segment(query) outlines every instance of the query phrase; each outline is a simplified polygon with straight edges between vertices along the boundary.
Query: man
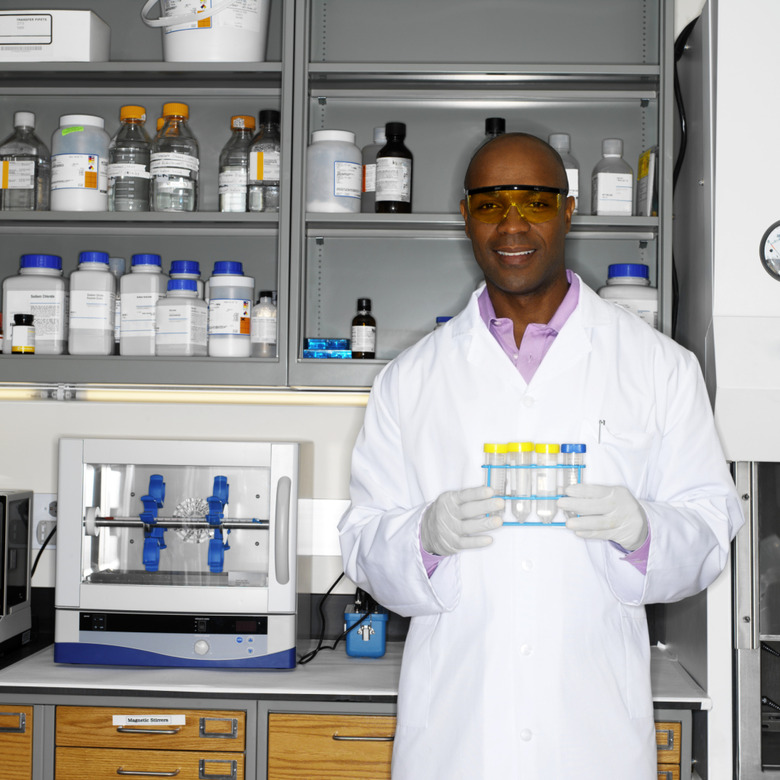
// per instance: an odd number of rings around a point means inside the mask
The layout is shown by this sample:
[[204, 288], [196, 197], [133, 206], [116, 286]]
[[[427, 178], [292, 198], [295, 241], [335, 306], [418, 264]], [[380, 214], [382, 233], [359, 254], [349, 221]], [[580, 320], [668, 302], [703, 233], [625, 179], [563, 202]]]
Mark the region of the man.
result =
[[[393, 764], [394, 780], [629, 778], [651, 780], [657, 775], [645, 603], [676, 601], [706, 588], [726, 565], [730, 542], [743, 520], [716, 433], [699, 368], [694, 356], [631, 314], [601, 299], [564, 265], [564, 242], [574, 208], [560, 156], [545, 143], [525, 134], [507, 134], [481, 146], [468, 167], [461, 213], [485, 282], [458, 316], [400, 355], [377, 377], [353, 456], [350, 508], [339, 525], [346, 574], [387, 608], [412, 617], [402, 663]], [[571, 516], [566, 526], [501, 526], [504, 502], [481, 484], [484, 442], [582, 442], [588, 446], [582, 485], [572, 486], [558, 504]]]

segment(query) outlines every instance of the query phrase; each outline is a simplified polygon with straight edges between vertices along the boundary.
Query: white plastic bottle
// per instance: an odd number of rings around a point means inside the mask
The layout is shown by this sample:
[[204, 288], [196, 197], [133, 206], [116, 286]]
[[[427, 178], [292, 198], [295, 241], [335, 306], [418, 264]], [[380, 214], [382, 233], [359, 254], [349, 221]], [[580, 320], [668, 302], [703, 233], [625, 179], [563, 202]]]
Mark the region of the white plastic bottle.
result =
[[317, 130], [312, 133], [312, 142], [307, 151], [306, 191], [307, 195], [306, 205], [307, 211], [325, 213], [359, 213], [361, 208], [362, 170], [362, 157], [360, 149], [355, 145], [355, 134], [349, 131], [335, 130]]
[[373, 143], [364, 146], [361, 151], [362, 159], [362, 186], [361, 213], [375, 213], [376, 172], [376, 159], [378, 151], [384, 147], [386, 143], [385, 129], [384, 125], [373, 128]]
[[169, 279], [167, 286], [167, 295], [159, 299], [156, 306], [156, 317], [155, 332], [156, 354], [160, 356], [205, 356], [207, 352], [207, 304], [198, 296], [196, 281], [192, 279]]
[[197, 293], [199, 298], [204, 299], [204, 290], [205, 286], [200, 277], [200, 267], [198, 261], [186, 260], [175, 260], [171, 262], [169, 274], [170, 279], [190, 279], [195, 281]]
[[593, 170], [591, 184], [591, 199], [592, 214], [600, 216], [631, 216], [633, 212], [634, 197], [633, 190], [634, 177], [632, 167], [622, 158], [623, 148], [623, 140], [616, 138], [603, 139], [602, 146], [603, 158], [596, 165]]
[[549, 135], [548, 143], [559, 153], [564, 164], [567, 176], [569, 193], [575, 200], [574, 214], [578, 212], [579, 200], [579, 162], [570, 154], [570, 135], [567, 133], [554, 133]]
[[217, 261], [209, 281], [208, 324], [208, 355], [218, 357], [251, 357], [251, 319], [254, 281], [252, 277], [244, 276], [242, 263], [233, 261]]
[[35, 135], [35, 114], [27, 111], [19, 111], [14, 114], [14, 132], [0, 144], [0, 208], [4, 211], [44, 211], [49, 209], [51, 168], [50, 152], [43, 142]]
[[110, 139], [104, 128], [104, 120], [98, 116], [73, 114], [60, 116], [60, 126], [52, 135], [51, 211], [106, 211], [108, 207], [108, 151]]
[[609, 265], [607, 284], [598, 290], [599, 297], [610, 300], [615, 304], [636, 314], [654, 328], [658, 328], [658, 290], [650, 286], [648, 266], [644, 264], [623, 263]]
[[273, 291], [260, 291], [257, 303], [252, 309], [251, 320], [251, 331], [252, 357], [275, 357], [277, 352], [277, 307], [273, 301]]
[[62, 274], [62, 260], [60, 256], [44, 254], [26, 254], [21, 256], [19, 274], [5, 279], [3, 283], [3, 300], [2, 304], [3, 320], [7, 329], [6, 337], [3, 342], [3, 353], [10, 353], [12, 349], [11, 328], [16, 313], [32, 314], [34, 318], [36, 354], [64, 354], [67, 338], [67, 286]]
[[163, 105], [164, 124], [153, 141], [150, 159], [151, 185], [151, 205], [153, 211], [166, 212], [191, 212], [198, 210], [198, 186], [200, 162], [198, 142], [188, 126], [189, 108], [185, 103], [167, 103]]
[[114, 329], [116, 282], [114, 275], [109, 271], [109, 255], [105, 252], [86, 251], [80, 253], [78, 269], [71, 273], [69, 280], [69, 317], [68, 350], [71, 355], [111, 355], [114, 351]]
[[121, 308], [120, 355], [155, 355], [155, 326], [156, 306], [158, 299], [164, 295], [167, 287], [168, 277], [162, 272], [160, 255], [155, 254], [134, 254], [131, 259], [131, 272], [122, 276], [120, 284]]

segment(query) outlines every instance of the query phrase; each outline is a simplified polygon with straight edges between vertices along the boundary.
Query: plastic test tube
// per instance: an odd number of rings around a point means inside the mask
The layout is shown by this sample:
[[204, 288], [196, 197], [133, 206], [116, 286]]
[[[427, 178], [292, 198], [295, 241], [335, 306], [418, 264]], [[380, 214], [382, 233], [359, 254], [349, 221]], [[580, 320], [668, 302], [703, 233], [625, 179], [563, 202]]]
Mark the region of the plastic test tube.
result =
[[558, 481], [557, 468], [545, 468], [546, 466], [553, 467], [558, 465], [560, 446], [556, 444], [537, 444], [535, 449], [537, 457], [536, 462], [536, 486], [535, 493], [537, 497], [536, 504], [536, 513], [542, 523], [551, 523], [557, 511], [557, 497]]
[[484, 463], [487, 466], [485, 478], [485, 484], [491, 486], [496, 496], [503, 496], [506, 492], [506, 468], [492, 468], [496, 466], [503, 467], [506, 465], [507, 444], [485, 443], [483, 448], [485, 455]]
[[[529, 498], [532, 494], [532, 468], [527, 468], [508, 468], [509, 486], [508, 493], [515, 498], [510, 502], [513, 515], [518, 522], [525, 522], [532, 512], [532, 502]], [[534, 443], [530, 442], [513, 442], [508, 444], [507, 460], [510, 466], [531, 466], [533, 462]]]
[[[561, 456], [562, 464], [571, 468], [560, 469], [562, 478], [560, 493], [561, 495], [565, 494], [566, 488], [570, 485], [577, 484], [582, 481], [582, 468], [585, 460], [586, 446], [584, 443], [566, 443], [561, 445]], [[566, 516], [570, 516], [574, 513], [566, 512]]]

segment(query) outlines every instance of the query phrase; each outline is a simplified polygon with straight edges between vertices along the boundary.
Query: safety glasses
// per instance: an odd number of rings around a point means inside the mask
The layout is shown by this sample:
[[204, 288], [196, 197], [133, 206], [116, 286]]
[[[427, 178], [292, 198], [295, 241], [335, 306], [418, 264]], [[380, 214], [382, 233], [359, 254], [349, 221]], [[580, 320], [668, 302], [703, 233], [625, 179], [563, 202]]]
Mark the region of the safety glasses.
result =
[[473, 218], [483, 223], [496, 224], [506, 218], [511, 207], [515, 206], [521, 218], [532, 224], [538, 224], [550, 221], [557, 216], [568, 190], [543, 186], [519, 185], [498, 185], [465, 190], [468, 214]]

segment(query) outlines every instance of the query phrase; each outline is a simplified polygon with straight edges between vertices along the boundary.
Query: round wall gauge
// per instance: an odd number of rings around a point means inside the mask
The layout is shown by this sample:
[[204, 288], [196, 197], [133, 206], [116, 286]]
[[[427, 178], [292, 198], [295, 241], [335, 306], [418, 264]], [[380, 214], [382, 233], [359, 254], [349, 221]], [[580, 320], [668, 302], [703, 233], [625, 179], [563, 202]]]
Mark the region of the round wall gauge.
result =
[[772, 224], [765, 232], [761, 240], [759, 252], [763, 266], [772, 277], [780, 282], [780, 221]]

